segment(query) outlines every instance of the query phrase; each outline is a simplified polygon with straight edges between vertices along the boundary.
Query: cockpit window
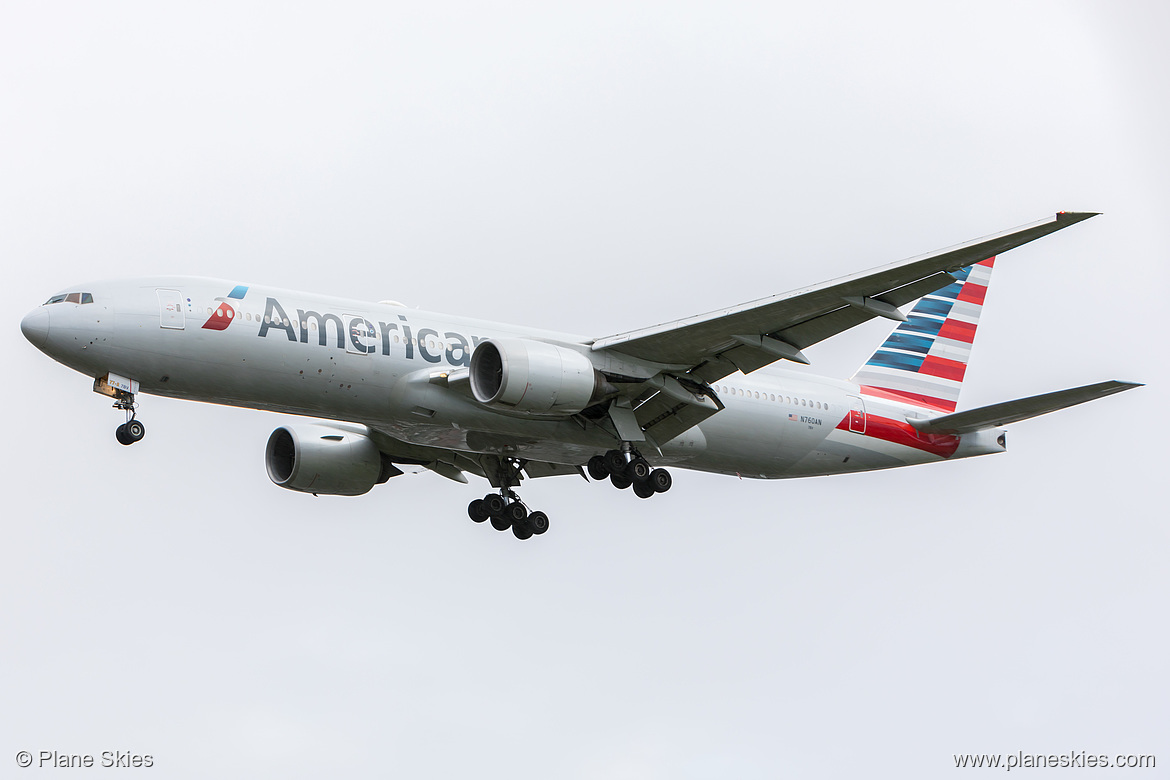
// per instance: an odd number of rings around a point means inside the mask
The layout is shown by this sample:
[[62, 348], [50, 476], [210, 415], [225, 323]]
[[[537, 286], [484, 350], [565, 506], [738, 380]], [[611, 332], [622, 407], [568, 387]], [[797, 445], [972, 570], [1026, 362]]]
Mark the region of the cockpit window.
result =
[[52, 297], [43, 305], [53, 304], [63, 302], [68, 302], [82, 304], [89, 304], [93, 303], [93, 297], [91, 293], [85, 292], [71, 292], [73, 293], [59, 294]]

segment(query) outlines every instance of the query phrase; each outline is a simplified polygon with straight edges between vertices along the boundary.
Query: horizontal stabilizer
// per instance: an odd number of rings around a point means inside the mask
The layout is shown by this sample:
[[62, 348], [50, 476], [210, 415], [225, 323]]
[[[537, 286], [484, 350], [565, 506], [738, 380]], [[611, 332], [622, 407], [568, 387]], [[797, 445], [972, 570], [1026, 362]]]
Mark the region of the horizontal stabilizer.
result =
[[1142, 385], [1138, 383], [1109, 381], [1010, 401], [930, 419], [908, 419], [909, 424], [922, 433], [964, 434], [1005, 425], [1124, 391]]

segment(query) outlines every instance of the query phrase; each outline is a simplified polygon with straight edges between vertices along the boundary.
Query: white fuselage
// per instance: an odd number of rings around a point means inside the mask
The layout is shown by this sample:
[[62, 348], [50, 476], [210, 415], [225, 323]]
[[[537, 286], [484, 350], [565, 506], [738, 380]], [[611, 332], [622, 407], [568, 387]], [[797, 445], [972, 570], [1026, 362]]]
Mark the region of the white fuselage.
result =
[[[32, 342], [59, 362], [95, 378], [110, 373], [136, 380], [144, 393], [359, 423], [408, 444], [465, 452], [512, 456], [574, 466], [616, 445], [613, 433], [578, 418], [537, 419], [498, 412], [435, 378], [467, 365], [474, 347], [485, 338], [521, 338], [567, 346], [597, 361], [587, 338], [380, 304], [195, 277], [160, 277], [83, 285], [93, 303], [62, 302], [45, 305], [25, 319]], [[905, 419], [926, 415], [922, 409], [862, 395], [854, 383], [771, 367], [751, 375], [734, 374], [712, 384], [725, 409], [645, 455], [658, 464], [757, 478], [785, 478], [878, 469], [1002, 451], [998, 430], [960, 436], [918, 434]], [[622, 361], [623, 373], [638, 369], [635, 361]]]

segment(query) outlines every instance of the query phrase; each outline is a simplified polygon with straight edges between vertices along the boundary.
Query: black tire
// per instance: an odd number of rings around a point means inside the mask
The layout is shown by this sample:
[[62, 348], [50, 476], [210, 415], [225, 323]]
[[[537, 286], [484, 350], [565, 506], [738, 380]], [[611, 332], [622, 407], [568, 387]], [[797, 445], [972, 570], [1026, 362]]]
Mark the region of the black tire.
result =
[[639, 457], [630, 462], [628, 469], [628, 474], [637, 482], [645, 481], [649, 478], [651, 471], [651, 467], [645, 459]]
[[504, 531], [511, 527], [511, 521], [504, 517], [491, 516], [489, 520], [493, 528], [498, 531]]
[[543, 534], [548, 530], [549, 522], [547, 515], [541, 511], [532, 512], [528, 517], [527, 522], [531, 529], [534, 535], [539, 535]]
[[474, 499], [468, 506], [468, 514], [471, 520], [477, 523], [481, 523], [487, 520], [489, 516], [482, 499]]
[[604, 463], [611, 476], [616, 473], [623, 474], [626, 472], [627, 463], [623, 454], [618, 450], [610, 450], [605, 453], [604, 458]]
[[624, 489], [629, 488], [633, 481], [630, 477], [624, 474], [611, 473], [610, 478], [611, 483], [615, 488]]
[[509, 519], [515, 529], [517, 524], [522, 524], [528, 516], [527, 510], [521, 502], [516, 501], [508, 505], [503, 513], [505, 518]]
[[512, 525], [512, 530], [515, 537], [521, 540], [528, 540], [533, 534], [533, 530], [529, 523], [526, 520]]
[[139, 420], [133, 419], [125, 424], [126, 437], [133, 443], [141, 440], [145, 434], [145, 427]]
[[650, 477], [649, 481], [656, 492], [663, 493], [669, 490], [672, 485], [672, 478], [670, 474], [667, 470], [659, 468], [652, 471]]
[[498, 494], [490, 493], [483, 498], [483, 505], [489, 516], [495, 518], [501, 516], [505, 509], [506, 505], [503, 497]]
[[123, 445], [129, 445], [134, 442], [128, 438], [126, 431], [126, 425], [122, 424], [116, 428], [115, 435], [118, 442]]
[[647, 481], [637, 481], [633, 483], [633, 492], [640, 498], [645, 499], [654, 496], [656, 492], [653, 486]]
[[604, 457], [598, 455], [590, 458], [587, 464], [587, 470], [591, 478], [596, 481], [600, 481], [605, 479], [609, 476], [610, 472], [606, 465]]

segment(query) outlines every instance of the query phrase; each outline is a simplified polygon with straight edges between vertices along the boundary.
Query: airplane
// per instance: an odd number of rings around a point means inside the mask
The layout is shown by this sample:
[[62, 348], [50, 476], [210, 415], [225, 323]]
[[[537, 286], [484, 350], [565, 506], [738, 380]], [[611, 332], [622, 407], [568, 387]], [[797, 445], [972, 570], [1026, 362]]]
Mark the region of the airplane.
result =
[[[867, 471], [1005, 452], [1007, 435], [1001, 426], [1140, 386], [1133, 382], [1108, 381], [958, 412], [957, 403], [994, 263], [1001, 253], [1090, 218], [1094, 213], [1061, 212], [1050, 218], [944, 250], [743, 304], [615, 335], [592, 338], [410, 309], [391, 300], [375, 303], [186, 275], [79, 284], [53, 296], [21, 320], [27, 340], [55, 360], [94, 379], [93, 389], [126, 415], [115, 436], [125, 446], [145, 437], [135, 400], [141, 393], [286, 413], [317, 419], [275, 428], [263, 452], [269, 479], [282, 488], [318, 495], [357, 496], [405, 472], [399, 466], [420, 467], [465, 484], [469, 474], [487, 479], [493, 491], [469, 503], [468, 517], [525, 540], [548, 531], [548, 514], [529, 510], [516, 492], [523, 479], [578, 474], [649, 498], [672, 488], [670, 466], [764, 480]], [[874, 354], [847, 381], [769, 365], [781, 361], [809, 365], [804, 349], [875, 317], [896, 323]]]

